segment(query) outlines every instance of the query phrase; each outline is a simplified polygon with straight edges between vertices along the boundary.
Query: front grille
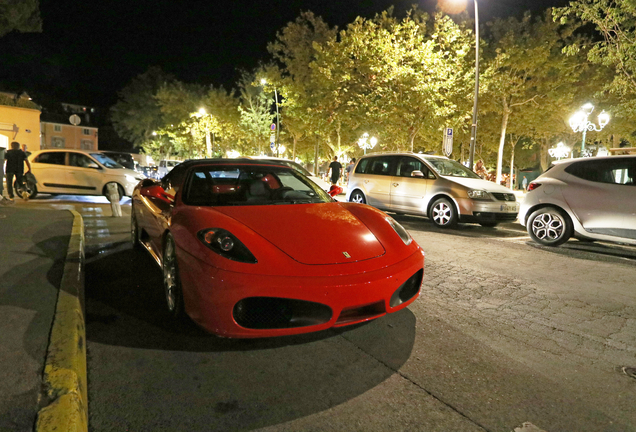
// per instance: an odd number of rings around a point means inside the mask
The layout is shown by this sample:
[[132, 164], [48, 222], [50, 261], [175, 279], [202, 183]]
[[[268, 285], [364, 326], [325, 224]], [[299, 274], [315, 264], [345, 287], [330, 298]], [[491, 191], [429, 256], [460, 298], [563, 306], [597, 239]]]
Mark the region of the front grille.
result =
[[267, 297], [250, 297], [237, 302], [233, 309], [233, 316], [236, 322], [243, 327], [254, 329], [275, 329], [301, 327], [326, 323], [331, 319], [332, 311], [328, 306], [318, 303], [291, 299]]
[[343, 309], [334, 326], [339, 326], [357, 322], [360, 322], [378, 317], [386, 313], [384, 301], [380, 301], [375, 303], [346, 309]]
[[516, 198], [514, 194], [502, 193], [495, 193], [491, 192], [491, 193], [495, 198], [496, 200], [505, 201], [512, 201], [512, 202], [516, 201]]

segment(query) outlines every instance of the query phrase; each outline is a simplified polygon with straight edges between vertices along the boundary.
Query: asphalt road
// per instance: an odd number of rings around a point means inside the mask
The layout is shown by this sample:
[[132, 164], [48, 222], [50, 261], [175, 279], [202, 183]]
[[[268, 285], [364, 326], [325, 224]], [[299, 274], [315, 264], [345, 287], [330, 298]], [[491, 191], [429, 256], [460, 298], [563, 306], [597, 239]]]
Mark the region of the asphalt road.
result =
[[510, 223], [494, 229], [465, 224], [453, 231], [439, 230], [422, 218], [395, 216], [427, 252], [422, 296], [407, 309], [363, 325], [303, 336], [258, 340], [226, 340], [211, 336], [189, 323], [173, 324], [164, 309], [161, 272], [148, 255], [128, 248], [125, 220], [115, 227], [108, 220], [110, 235], [101, 243], [98, 234], [108, 228], [97, 218], [87, 218], [87, 235], [95, 234], [87, 254], [86, 295], [90, 429], [96, 431], [227, 431], [515, 431], [636, 431], [636, 380], [629, 375], [636, 362], [636, 247], [572, 241], [555, 250], [533, 245], [521, 227]]

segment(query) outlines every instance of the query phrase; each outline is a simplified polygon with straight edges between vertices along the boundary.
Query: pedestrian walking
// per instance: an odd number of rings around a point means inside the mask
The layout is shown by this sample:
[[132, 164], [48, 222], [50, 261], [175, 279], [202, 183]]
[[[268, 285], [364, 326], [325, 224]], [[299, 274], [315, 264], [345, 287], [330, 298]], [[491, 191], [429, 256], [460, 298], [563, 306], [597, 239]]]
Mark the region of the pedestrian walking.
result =
[[353, 157], [350, 161], [350, 162], [345, 169], [346, 173], [346, 179], [348, 185], [350, 175], [355, 165], [356, 159], [354, 158]]
[[[20, 144], [15, 141], [11, 143], [11, 150], [7, 151], [4, 157], [6, 161], [6, 173], [7, 189], [10, 201], [13, 201], [14, 195], [13, 183], [15, 178], [16, 185], [21, 188], [23, 184], [24, 167], [24, 163], [26, 163], [28, 168], [27, 172], [31, 170], [30, 162], [28, 161], [26, 153], [20, 149]], [[28, 200], [28, 192], [24, 191], [23, 194], [27, 195], [22, 197]]]
[[524, 175], [522, 182], [522, 187], [525, 192], [527, 189], [528, 181], [526, 177]]
[[337, 161], [339, 157], [335, 156], [334, 156], [333, 160], [330, 164], [328, 170], [328, 177], [330, 177], [332, 185], [338, 184], [337, 183], [341, 175], [342, 169], [342, 165]]

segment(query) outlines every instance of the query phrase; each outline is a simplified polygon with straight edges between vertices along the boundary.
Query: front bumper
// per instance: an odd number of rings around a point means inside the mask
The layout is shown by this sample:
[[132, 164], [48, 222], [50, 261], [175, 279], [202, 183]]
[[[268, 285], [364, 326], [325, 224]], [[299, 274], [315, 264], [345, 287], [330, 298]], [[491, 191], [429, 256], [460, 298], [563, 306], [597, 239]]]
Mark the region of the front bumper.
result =
[[[334, 276], [327, 275], [311, 277], [243, 274], [219, 269], [209, 265], [181, 250], [177, 252], [186, 310], [192, 319], [209, 332], [223, 336], [241, 338], [278, 336], [305, 333], [364, 322], [402, 309], [414, 301], [419, 295], [424, 264], [423, 252], [419, 249], [403, 261], [385, 268], [362, 273]], [[247, 307], [269, 316], [273, 320], [271, 325], [261, 322], [254, 324], [254, 313], [246, 314]], [[282, 324], [274, 318], [290, 314], [290, 322]], [[416, 286], [400, 291], [411, 282], [417, 279], [417, 273], [420, 281]]]
[[516, 220], [520, 207], [519, 202], [505, 201], [480, 201], [467, 198], [465, 199], [458, 199], [460, 221], [465, 222], [499, 222], [512, 221]]

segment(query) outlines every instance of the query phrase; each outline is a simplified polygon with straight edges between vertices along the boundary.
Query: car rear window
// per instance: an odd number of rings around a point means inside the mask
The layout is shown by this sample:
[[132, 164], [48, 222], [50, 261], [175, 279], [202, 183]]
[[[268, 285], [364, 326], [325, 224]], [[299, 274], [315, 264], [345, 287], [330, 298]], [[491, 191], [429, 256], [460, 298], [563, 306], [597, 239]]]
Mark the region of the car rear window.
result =
[[594, 182], [615, 184], [632, 185], [636, 185], [636, 158], [615, 158], [617, 159], [584, 160], [570, 164], [569, 166], [565, 168], [565, 172], [582, 179]]
[[184, 203], [189, 205], [208, 206], [265, 205], [284, 204], [298, 204], [328, 202], [333, 201], [320, 187], [294, 169], [277, 166], [257, 166], [205, 165], [192, 168], [188, 176], [187, 185], [183, 198]]

